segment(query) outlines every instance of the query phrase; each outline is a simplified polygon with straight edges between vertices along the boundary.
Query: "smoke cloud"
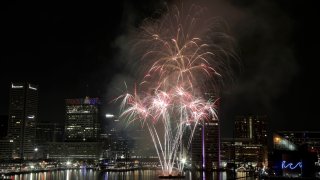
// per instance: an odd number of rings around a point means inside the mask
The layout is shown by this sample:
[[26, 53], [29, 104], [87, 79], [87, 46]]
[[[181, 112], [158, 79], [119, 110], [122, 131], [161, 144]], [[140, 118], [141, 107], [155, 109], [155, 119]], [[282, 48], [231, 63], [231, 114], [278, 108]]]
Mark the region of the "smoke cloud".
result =
[[122, 25], [123, 33], [116, 38], [112, 45], [118, 50], [118, 54], [115, 58], [117, 64], [122, 70], [108, 85], [107, 97], [111, 97], [120, 94], [119, 89], [123, 89], [124, 85], [124, 81], [129, 84], [134, 84], [137, 75], [135, 72], [137, 68], [134, 63], [129, 63], [132, 57], [128, 56], [131, 47], [132, 33], [140, 26], [144, 19], [154, 15], [164, 10], [168, 6], [182, 2], [185, 5], [192, 3], [205, 7], [206, 11], [213, 17], [219, 17], [225, 20], [229, 27], [230, 34], [236, 44], [236, 48], [235, 52], [238, 57], [233, 66], [233, 84], [226, 87], [223, 91], [220, 112], [220, 117], [222, 125], [222, 136], [231, 136], [233, 127], [234, 116], [240, 114], [267, 114], [270, 118], [270, 126], [274, 125], [276, 121], [280, 127], [286, 122], [279, 121], [284, 115], [275, 108], [278, 97], [285, 93], [293, 79], [300, 72], [294, 55], [292, 38], [293, 34], [292, 29], [293, 21], [275, 2], [263, 0], [255, 1], [248, 0], [239, 2], [234, 0], [226, 1], [215, 0], [211, 1], [202, 0], [197, 2], [175, 1], [152, 1], [144, 4], [140, 7], [129, 2], [125, 3], [125, 8]]

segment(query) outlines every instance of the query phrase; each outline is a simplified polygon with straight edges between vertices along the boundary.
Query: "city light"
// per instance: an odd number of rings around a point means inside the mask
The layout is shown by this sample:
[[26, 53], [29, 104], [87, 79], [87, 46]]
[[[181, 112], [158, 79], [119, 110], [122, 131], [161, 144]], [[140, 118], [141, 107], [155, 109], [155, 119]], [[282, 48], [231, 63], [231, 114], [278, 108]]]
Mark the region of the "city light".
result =
[[186, 163], [186, 158], [184, 158], [180, 161], [184, 164]]
[[30, 115], [26, 117], [29, 119], [34, 119], [35, 116], [34, 115]]
[[115, 116], [112, 114], [107, 113], [105, 116], [107, 118], [113, 118]]
[[36, 90], [38, 89], [34, 87], [33, 87], [29, 84], [29, 89]]
[[291, 168], [289, 169], [293, 170], [299, 167], [300, 168], [302, 168], [302, 162], [297, 162], [294, 166], [293, 163], [288, 163], [286, 166], [286, 161], [282, 161], [282, 169], [284, 169]]
[[23, 88], [23, 86], [17, 85], [12, 84], [12, 88], [16, 89], [19, 88]]
[[70, 2], [15, 3], [5, 4], [2, 39], [3, 49], [1, 65], [0, 142], [0, 179], [155, 179], [320, 179], [320, 127], [317, 123], [318, 83], [317, 72], [316, 3], [297, 1], [213, 1], [207, 0], [153, 1], [143, 0], [94, 3], [76, 3]]

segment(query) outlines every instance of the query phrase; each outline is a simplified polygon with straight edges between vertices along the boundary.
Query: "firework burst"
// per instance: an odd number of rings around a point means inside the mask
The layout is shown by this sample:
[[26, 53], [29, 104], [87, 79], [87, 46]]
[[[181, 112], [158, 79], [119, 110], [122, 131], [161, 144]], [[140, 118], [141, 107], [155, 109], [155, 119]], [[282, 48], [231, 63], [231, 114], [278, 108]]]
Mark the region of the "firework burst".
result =
[[[214, 92], [218, 86], [216, 82], [220, 82], [225, 69], [227, 69], [224, 61], [228, 53], [218, 45], [213, 43], [212, 34], [220, 35], [222, 38], [222, 32], [213, 32], [215, 21], [204, 19], [204, 10], [193, 5], [188, 11], [176, 7], [169, 9], [159, 20], [147, 20], [142, 26], [138, 36], [140, 37], [133, 47], [135, 53], [140, 55], [141, 68], [139, 70], [143, 72], [142, 78], [138, 82], [133, 92], [122, 95], [121, 112], [120, 118], [125, 119], [130, 123], [135, 121], [139, 121], [148, 128], [151, 137], [158, 155], [162, 170], [164, 175], [174, 174], [176, 169], [180, 173], [185, 165], [182, 161], [186, 156], [182, 152], [183, 146], [188, 150], [197, 124], [217, 118], [215, 100], [210, 100], [205, 98], [204, 94], [208, 92]], [[191, 132], [186, 145], [183, 145], [183, 140], [186, 127], [191, 127]]]

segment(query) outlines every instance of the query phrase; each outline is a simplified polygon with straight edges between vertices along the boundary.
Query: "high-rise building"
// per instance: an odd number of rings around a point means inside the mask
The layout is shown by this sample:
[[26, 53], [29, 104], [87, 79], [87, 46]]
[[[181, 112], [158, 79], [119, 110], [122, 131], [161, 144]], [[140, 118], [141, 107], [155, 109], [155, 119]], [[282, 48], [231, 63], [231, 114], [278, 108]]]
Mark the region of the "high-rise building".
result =
[[251, 142], [253, 143], [267, 145], [267, 116], [263, 115], [263, 116], [258, 115], [254, 116], [249, 115], [251, 116], [237, 116], [235, 120], [235, 135], [234, 133], [235, 138], [247, 138], [253, 141]]
[[193, 139], [191, 145], [191, 156], [192, 166], [196, 169], [209, 170], [216, 169], [220, 168], [220, 142], [219, 121], [217, 120], [212, 120], [212, 121], [197, 125], [197, 126], [193, 135]]
[[[67, 99], [65, 100], [66, 106], [66, 115], [64, 133], [65, 138], [64, 138], [66, 142], [59, 142], [59, 139], [51, 139], [48, 145], [47, 158], [51, 159], [62, 160], [83, 160], [96, 159], [102, 158], [102, 145], [100, 137], [99, 105], [99, 99], [86, 97], [87, 98]], [[41, 128], [46, 132], [50, 134], [56, 134], [58, 138], [60, 133], [59, 129], [59, 125], [47, 124]], [[56, 127], [56, 131], [51, 131], [47, 128], [53, 125]]]
[[105, 139], [105, 158], [112, 159], [114, 160], [122, 158], [122, 159], [127, 158], [130, 156], [130, 149], [128, 145], [129, 140], [128, 142], [127, 132], [124, 131], [125, 128], [123, 123], [120, 123], [119, 119], [116, 116], [109, 114], [109, 117], [106, 117], [108, 122], [107, 122], [110, 128], [107, 130], [105, 130], [107, 134], [107, 136]]
[[34, 155], [35, 142], [36, 130], [36, 124], [38, 117], [38, 86], [28, 83], [12, 83], [10, 89], [9, 112], [8, 131], [8, 135], [9, 141], [13, 143], [12, 148], [12, 154], [13, 158], [33, 159]]
[[98, 110], [99, 98], [91, 98], [87, 97], [83, 99], [82, 98], [74, 99], [65, 99], [66, 106], [66, 110], [65, 133], [65, 141], [72, 141], [76, 142], [83, 141], [97, 141], [99, 138], [100, 130], [100, 126]]
[[[220, 168], [220, 125], [219, 121], [216, 117], [212, 117], [209, 121], [204, 120], [198, 124], [194, 132], [192, 141], [190, 149], [191, 155], [191, 164], [194, 169], [209, 171]], [[205, 93], [205, 97], [212, 102], [216, 99], [214, 93]], [[218, 110], [220, 101], [215, 101], [215, 105]], [[187, 137], [189, 133], [190, 135], [190, 130], [186, 131]], [[191, 130], [193, 125], [191, 123]]]
[[126, 161], [129, 159], [132, 161], [139, 161], [139, 163], [147, 165], [151, 165], [151, 164], [155, 165], [159, 160], [151, 138], [146, 126], [142, 127], [140, 122], [134, 123], [129, 126], [118, 119], [120, 117], [107, 113], [106, 116], [106, 120], [105, 122], [107, 125], [102, 135], [104, 140], [104, 158], [108, 159], [112, 161]]
[[[236, 140], [234, 145], [236, 151], [236, 158], [239, 163], [243, 163], [245, 164], [249, 162], [252, 164], [256, 164], [260, 167], [267, 164], [268, 160], [268, 144], [267, 121], [267, 116], [263, 115], [250, 115], [246, 116], [236, 116], [235, 122], [234, 133], [234, 137]], [[255, 156], [258, 155], [258, 158]]]

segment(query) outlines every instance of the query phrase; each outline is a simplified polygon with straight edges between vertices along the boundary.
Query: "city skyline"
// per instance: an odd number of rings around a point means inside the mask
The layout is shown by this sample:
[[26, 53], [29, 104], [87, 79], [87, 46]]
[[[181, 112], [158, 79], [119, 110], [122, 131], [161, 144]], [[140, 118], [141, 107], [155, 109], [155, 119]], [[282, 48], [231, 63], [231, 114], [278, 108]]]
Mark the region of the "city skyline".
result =
[[250, 179], [294, 177], [300, 178], [320, 178], [320, 132], [314, 121], [318, 96], [315, 65], [317, 21], [313, 4], [296, 0], [246, 0], [242, 1], [202, 0], [120, 0], [113, 2], [86, 2], [32, 1], [1, 2], [0, 20], [2, 24], [0, 74], [0, 178], [68, 179], [76, 177], [87, 179], [101, 179], [130, 176], [140, 179], [174, 178], [185, 179]]
[[[165, 8], [164, 1], [141, 1], [134, 3], [127, 1], [117, 1], [114, 5], [104, 4], [67, 4], [63, 6], [58, 2], [52, 6], [48, 3], [42, 2], [28, 3], [24, 2], [10, 3], [3, 3], [6, 10], [2, 11], [3, 15], [5, 33], [1, 34], [2, 42], [1, 64], [0, 99], [0, 114], [8, 114], [9, 92], [11, 82], [20, 82], [24, 81], [39, 84], [39, 117], [42, 121], [57, 122], [64, 122], [64, 100], [69, 98], [86, 97], [100, 97], [106, 106], [101, 112], [119, 113], [108, 104], [115, 96], [122, 94], [117, 89], [123, 88], [123, 81], [130, 83], [134, 82], [134, 75], [125, 55], [126, 48], [125, 44], [129, 39], [130, 31], [138, 27], [142, 20], [151, 16], [156, 10]], [[219, 7], [217, 13], [227, 21], [237, 46], [241, 67], [236, 69], [233, 86], [225, 90], [221, 99], [220, 119], [222, 136], [231, 136], [231, 130], [235, 115], [250, 114], [256, 114], [267, 115], [272, 129], [280, 130], [285, 128], [295, 130], [315, 130], [312, 121], [316, 109], [308, 104], [315, 104], [317, 96], [315, 85], [307, 83], [315, 80], [315, 68], [310, 61], [314, 58], [312, 52], [316, 47], [310, 42], [316, 30], [312, 24], [315, 18], [313, 11], [308, 11], [309, 4], [296, 1], [287, 2], [283, 1], [258, 2], [248, 1], [241, 3], [231, 2], [227, 4], [223, 3], [214, 5]], [[299, 125], [301, 120], [305, 121], [304, 126]], [[209, 3], [208, 8], [214, 6]]]

